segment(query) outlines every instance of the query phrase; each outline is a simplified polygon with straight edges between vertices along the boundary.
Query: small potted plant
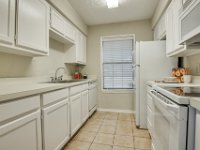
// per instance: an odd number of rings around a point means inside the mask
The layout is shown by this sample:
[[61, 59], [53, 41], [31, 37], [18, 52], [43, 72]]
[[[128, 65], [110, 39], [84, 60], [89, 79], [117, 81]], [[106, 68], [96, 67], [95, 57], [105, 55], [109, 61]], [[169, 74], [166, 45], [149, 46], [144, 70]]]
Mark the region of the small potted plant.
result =
[[191, 83], [192, 79], [191, 70], [190, 68], [185, 68], [184, 81], [184, 83]]

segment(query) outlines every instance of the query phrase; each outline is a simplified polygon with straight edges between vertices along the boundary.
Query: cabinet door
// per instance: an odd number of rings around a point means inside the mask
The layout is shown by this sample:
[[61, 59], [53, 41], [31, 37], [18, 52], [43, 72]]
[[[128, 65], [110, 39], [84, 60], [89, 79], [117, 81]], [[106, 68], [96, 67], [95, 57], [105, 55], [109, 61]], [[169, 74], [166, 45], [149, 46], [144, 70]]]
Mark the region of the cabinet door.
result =
[[82, 58], [83, 56], [82, 60], [83, 58], [83, 63], [86, 64], [87, 60], [87, 50], [86, 52], [87, 45], [87, 41], [86, 36], [82, 34], [82, 45], [81, 43], [82, 47]]
[[164, 13], [155, 27], [154, 30], [154, 40], [162, 40], [164, 38], [166, 31], [166, 20], [165, 15]]
[[65, 25], [65, 36], [73, 41], [75, 41], [75, 30], [73, 26], [66, 20]]
[[58, 12], [53, 9], [51, 9], [51, 24], [50, 24], [52, 29], [56, 30], [58, 32], [63, 35], [64, 35], [65, 31], [65, 21], [64, 17], [59, 14]]
[[41, 115], [39, 109], [38, 111], [25, 116], [8, 123], [0, 126], [0, 149], [3, 150], [42, 150], [41, 135]]
[[67, 99], [53, 105], [43, 109], [43, 132], [44, 138], [43, 136], [44, 145], [44, 149], [46, 150], [50, 150], [61, 149], [64, 144], [66, 143], [69, 138], [69, 106], [68, 101]]
[[173, 42], [174, 38], [174, 31], [173, 16], [174, 18], [173, 13], [173, 1], [172, 1], [167, 10], [166, 15], [166, 50], [167, 54], [168, 54], [174, 50], [174, 46], [173, 46], [174, 44]]
[[81, 32], [77, 30], [76, 35], [76, 54], [77, 52], [76, 56], [77, 60], [76, 61], [83, 64], [86, 64], [86, 38]]
[[82, 93], [82, 98], [81, 96], [82, 102], [82, 122], [84, 123], [87, 119], [89, 114], [88, 101], [88, 90], [83, 92]]
[[15, 26], [15, 0], [0, 0], [0, 11], [1, 9], [0, 18], [0, 41], [8, 44], [14, 44], [14, 34], [15, 30], [14, 32]]
[[83, 59], [82, 56], [83, 58], [82, 53], [82, 47], [81, 49], [82, 45], [82, 41], [81, 32], [77, 30], [76, 33], [76, 44], [75, 42], [76, 46], [76, 62], [81, 63], [83, 63]]
[[72, 135], [80, 128], [82, 120], [81, 122], [81, 94], [76, 94], [78, 95], [73, 96], [70, 98], [71, 108], [71, 135]]
[[33, 49], [37, 51], [43, 52], [47, 53], [49, 48], [49, 8], [47, 3], [43, 0], [18, 0], [17, 14], [17, 34], [16, 32], [17, 38], [16, 45], [21, 47]]
[[180, 0], [174, 0], [173, 7], [173, 11], [174, 15], [173, 16], [174, 32], [173, 31], [174, 35], [174, 49], [176, 50], [185, 48], [184, 47], [184, 45], [179, 45], [180, 38], [179, 27], [180, 27], [179, 23], [180, 25], [179, 20], [179, 14], [181, 7], [182, 1]]

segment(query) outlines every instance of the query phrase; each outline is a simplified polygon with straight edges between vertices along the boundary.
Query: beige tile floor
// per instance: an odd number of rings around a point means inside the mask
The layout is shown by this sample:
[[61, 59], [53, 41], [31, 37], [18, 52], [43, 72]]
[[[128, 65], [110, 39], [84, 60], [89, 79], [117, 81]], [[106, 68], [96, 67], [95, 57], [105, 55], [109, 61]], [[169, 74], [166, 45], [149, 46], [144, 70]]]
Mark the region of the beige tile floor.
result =
[[149, 133], [147, 130], [138, 129], [136, 128], [134, 116], [130, 114], [121, 113], [101, 112], [96, 112], [86, 123], [80, 130], [74, 138], [65, 146], [64, 150], [147, 150], [151, 149], [151, 141]]

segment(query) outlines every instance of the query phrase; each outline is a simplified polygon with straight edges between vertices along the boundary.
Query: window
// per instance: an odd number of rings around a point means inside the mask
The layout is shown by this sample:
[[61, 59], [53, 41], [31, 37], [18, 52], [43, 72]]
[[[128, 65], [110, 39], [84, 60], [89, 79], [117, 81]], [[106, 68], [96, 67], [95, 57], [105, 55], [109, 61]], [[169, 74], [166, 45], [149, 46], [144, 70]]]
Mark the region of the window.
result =
[[134, 38], [133, 34], [132, 36], [128, 36], [110, 37], [103, 37], [102, 40], [102, 65], [103, 85], [103, 89], [133, 89], [133, 68], [132, 70], [133, 58]]

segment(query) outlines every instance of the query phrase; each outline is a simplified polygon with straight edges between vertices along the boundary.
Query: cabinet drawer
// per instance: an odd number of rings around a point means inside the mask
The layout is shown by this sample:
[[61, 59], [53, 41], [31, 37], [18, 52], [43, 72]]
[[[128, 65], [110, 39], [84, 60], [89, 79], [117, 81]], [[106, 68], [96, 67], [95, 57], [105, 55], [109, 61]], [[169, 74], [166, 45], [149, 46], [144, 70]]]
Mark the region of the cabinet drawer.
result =
[[70, 95], [73, 95], [81, 92], [88, 89], [88, 84], [85, 84], [76, 86], [70, 88]]
[[0, 113], [1, 111], [0, 122], [1, 122], [6, 120], [17, 116], [33, 110], [40, 108], [40, 96], [38, 95], [36, 96], [28, 97], [20, 99], [10, 102], [0, 104]]
[[63, 89], [55, 91], [50, 92], [43, 94], [42, 95], [42, 102], [43, 106], [57, 101], [65, 98], [69, 96], [69, 89], [67, 88], [65, 89]]

